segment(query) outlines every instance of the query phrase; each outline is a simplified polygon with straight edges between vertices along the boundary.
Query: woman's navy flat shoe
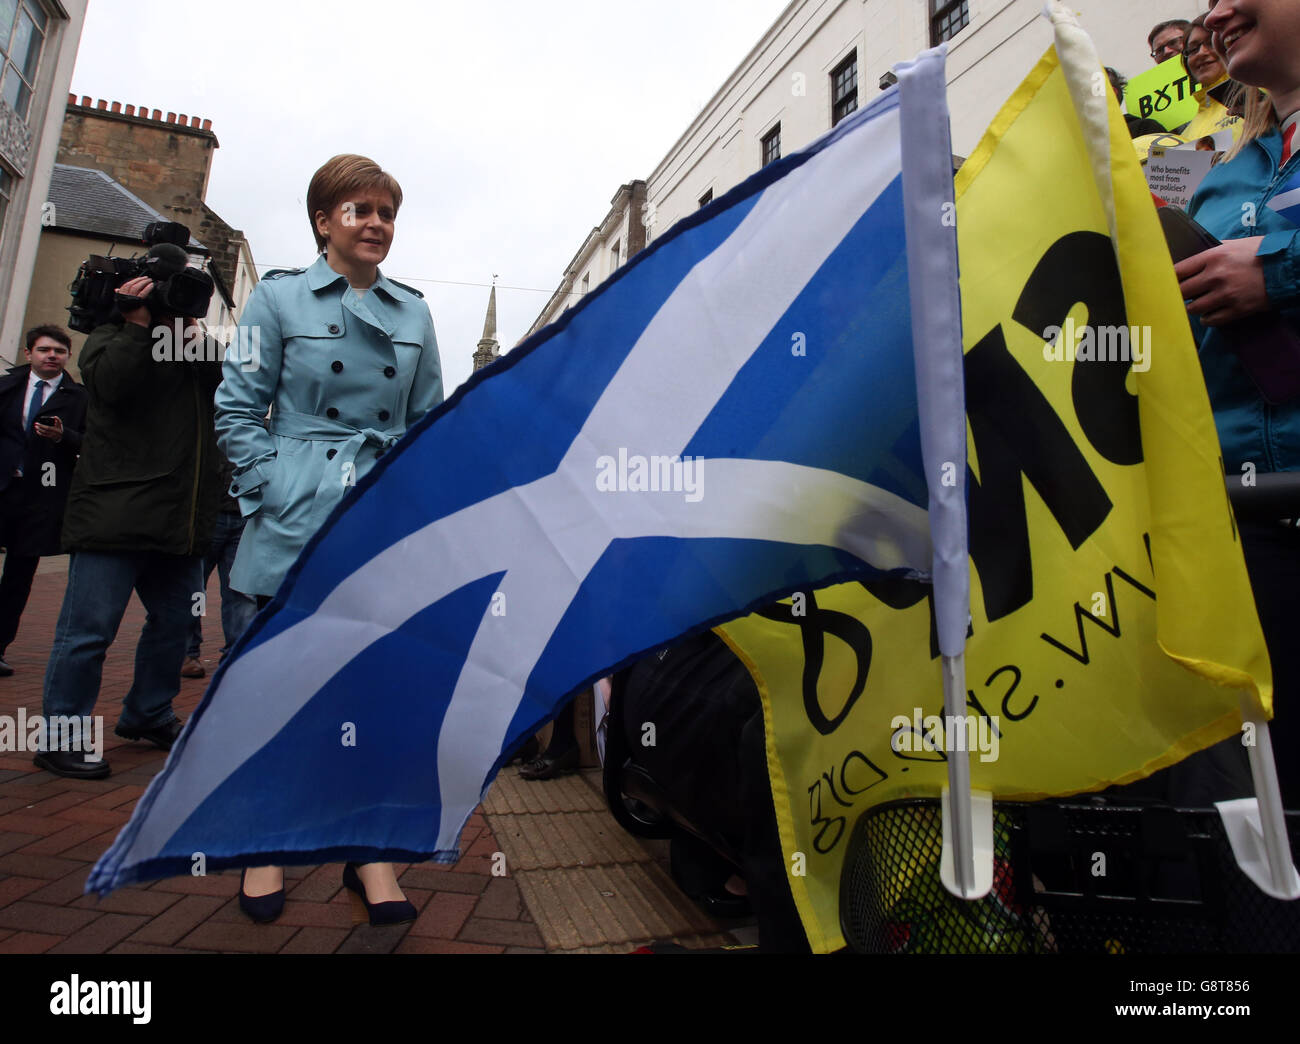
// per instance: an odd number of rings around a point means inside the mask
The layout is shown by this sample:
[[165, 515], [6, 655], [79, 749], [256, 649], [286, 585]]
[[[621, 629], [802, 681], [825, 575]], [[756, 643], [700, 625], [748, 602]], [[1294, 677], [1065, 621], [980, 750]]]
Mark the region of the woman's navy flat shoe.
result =
[[372, 903], [368, 901], [364, 887], [357, 873], [356, 864], [347, 863], [343, 873], [343, 884], [352, 893], [355, 924], [367, 917], [371, 926], [381, 926], [407, 923], [415, 920], [417, 912], [414, 906], [408, 901], [402, 900]]
[[283, 887], [274, 893], [255, 897], [247, 895], [244, 889], [247, 870], [245, 869], [241, 874], [239, 897], [239, 905], [241, 910], [254, 921], [258, 923], [269, 923], [275, 921], [283, 911], [285, 900], [285, 891]]

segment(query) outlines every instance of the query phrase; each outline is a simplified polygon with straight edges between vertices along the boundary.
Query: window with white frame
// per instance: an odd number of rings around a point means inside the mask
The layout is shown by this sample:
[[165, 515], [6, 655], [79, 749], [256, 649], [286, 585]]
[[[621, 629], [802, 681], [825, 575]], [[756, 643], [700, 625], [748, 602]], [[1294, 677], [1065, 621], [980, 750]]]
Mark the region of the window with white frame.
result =
[[935, 46], [944, 41], [951, 39], [969, 23], [969, 5], [967, 0], [930, 0], [931, 22], [931, 45]]
[[781, 127], [779, 123], [761, 139], [761, 166], [765, 167], [781, 157]]
[[0, 96], [23, 120], [27, 118], [41, 57], [49, 17], [37, 0], [0, 0], [0, 57], [3, 67], [0, 77]]
[[848, 57], [833, 69], [830, 75], [832, 104], [832, 127], [858, 108], [857, 78], [857, 54], [855, 49]]
[[13, 175], [0, 163], [0, 234], [3, 233], [6, 215], [12, 198], [14, 183]]

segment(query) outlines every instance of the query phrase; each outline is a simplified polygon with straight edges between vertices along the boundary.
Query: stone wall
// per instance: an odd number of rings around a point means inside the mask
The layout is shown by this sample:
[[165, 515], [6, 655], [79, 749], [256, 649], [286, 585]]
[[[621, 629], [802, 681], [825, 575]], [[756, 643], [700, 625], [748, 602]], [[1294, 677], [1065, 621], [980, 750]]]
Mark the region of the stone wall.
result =
[[231, 227], [204, 203], [214, 150], [220, 146], [208, 119], [107, 101], [69, 95], [57, 159], [59, 163], [101, 170], [168, 218], [188, 226], [192, 235], [209, 249], [214, 267], [229, 294], [234, 292], [242, 232]]

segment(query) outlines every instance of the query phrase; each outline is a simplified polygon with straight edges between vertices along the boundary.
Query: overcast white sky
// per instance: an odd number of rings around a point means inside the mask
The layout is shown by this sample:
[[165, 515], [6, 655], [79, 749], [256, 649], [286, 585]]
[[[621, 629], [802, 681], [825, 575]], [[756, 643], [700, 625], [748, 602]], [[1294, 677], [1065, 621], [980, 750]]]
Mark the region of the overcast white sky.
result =
[[218, 140], [207, 201], [227, 222], [247, 234], [258, 269], [305, 266], [316, 256], [303, 200], [311, 173], [330, 156], [346, 151], [369, 155], [398, 178], [405, 195], [385, 273], [422, 289], [435, 318], [448, 393], [469, 375], [494, 272], [498, 274], [499, 335], [504, 351], [517, 341], [540, 312], [587, 232], [602, 219], [619, 184], [647, 175], [786, 5], [787, 0], [446, 0], [360, 3], [334, 0], [228, 0], [220, 5], [173, 0], [91, 0], [70, 90], [80, 95], [210, 118]]

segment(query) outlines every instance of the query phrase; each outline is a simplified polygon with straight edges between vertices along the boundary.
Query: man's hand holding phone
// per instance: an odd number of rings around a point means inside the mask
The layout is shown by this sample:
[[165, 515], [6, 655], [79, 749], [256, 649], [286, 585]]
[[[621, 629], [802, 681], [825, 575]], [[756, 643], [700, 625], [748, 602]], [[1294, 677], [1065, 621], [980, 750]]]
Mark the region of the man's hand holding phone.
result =
[[39, 416], [33, 423], [33, 430], [38, 436], [49, 439], [56, 443], [61, 442], [63, 437], [63, 427], [61, 418], [54, 414]]

